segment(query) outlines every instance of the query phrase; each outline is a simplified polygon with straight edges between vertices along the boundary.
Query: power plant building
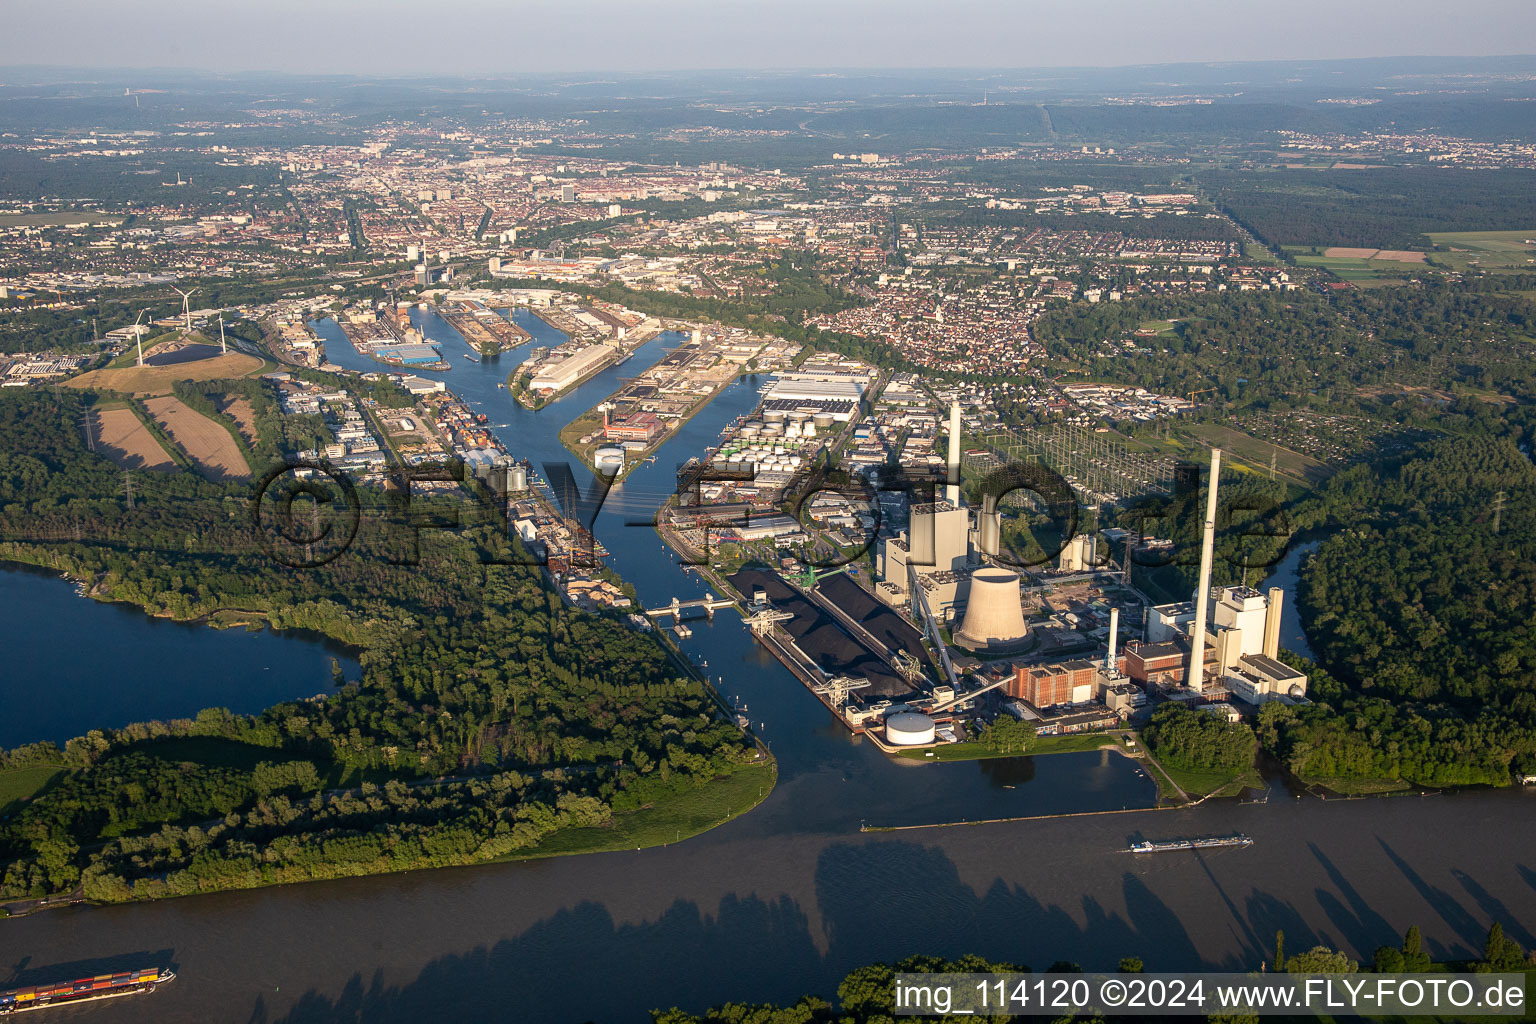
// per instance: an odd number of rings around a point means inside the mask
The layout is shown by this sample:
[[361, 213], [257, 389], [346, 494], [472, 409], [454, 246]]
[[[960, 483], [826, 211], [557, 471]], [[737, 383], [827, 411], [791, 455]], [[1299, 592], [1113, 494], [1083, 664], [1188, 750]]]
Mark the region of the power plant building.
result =
[[912, 506], [909, 530], [881, 542], [879, 553], [879, 570], [882, 580], [877, 589], [877, 595], [894, 607], [909, 600], [909, 564], [918, 574], [931, 608], [941, 617], [964, 596], [961, 591], [970, 567], [969, 516], [968, 511], [943, 500]]
[[1278, 660], [1280, 622], [1284, 592], [1274, 587], [1266, 594], [1245, 586], [1212, 587], [1211, 582], [1221, 451], [1213, 448], [1208, 486], [1199, 575], [1194, 600], [1149, 608], [1145, 643], [1127, 647], [1127, 668], [1131, 677], [1144, 686], [1184, 690], [1199, 697], [1215, 698], [1231, 694], [1253, 705], [1272, 699], [1304, 699], [1308, 678]]
[[[1210, 587], [1206, 603], [1208, 610], [1202, 664], [1202, 695], [1213, 696], [1228, 692], [1251, 705], [1278, 698], [1296, 699], [1306, 696], [1307, 676], [1278, 660], [1280, 619], [1283, 607], [1283, 591], [1273, 587], [1267, 594], [1242, 586]], [[1141, 685], [1169, 689], [1189, 687], [1187, 678], [1195, 624], [1196, 602], [1180, 602], [1149, 609], [1146, 643], [1129, 646], [1127, 674]]]

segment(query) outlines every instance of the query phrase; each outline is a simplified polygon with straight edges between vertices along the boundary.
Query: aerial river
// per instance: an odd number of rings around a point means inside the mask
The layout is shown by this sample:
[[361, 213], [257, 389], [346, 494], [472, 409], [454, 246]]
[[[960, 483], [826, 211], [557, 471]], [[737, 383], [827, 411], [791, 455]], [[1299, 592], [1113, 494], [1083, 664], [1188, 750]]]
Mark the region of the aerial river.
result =
[[[1494, 918], [1528, 947], [1536, 938], [1536, 792], [1483, 792], [1347, 801], [1297, 799], [1275, 784], [1262, 802], [1214, 802], [1184, 811], [1152, 811], [1156, 789], [1135, 763], [1110, 751], [939, 765], [895, 762], [854, 738], [728, 613], [695, 627], [683, 646], [727, 695], [738, 698], [779, 761], [780, 784], [758, 810], [696, 838], [664, 848], [309, 884], [111, 908], [71, 908], [0, 924], [0, 962], [23, 984], [152, 963], [173, 963], [180, 978], [155, 994], [58, 1012], [104, 1020], [281, 1022], [466, 1020], [643, 1022], [651, 1008], [828, 995], [852, 966], [916, 953], [979, 954], [1042, 968], [1062, 958], [1097, 970], [1136, 954], [1152, 969], [1254, 967], [1270, 957], [1277, 927], [1292, 951], [1323, 941], [1364, 957], [1417, 923], [1433, 956], [1473, 956]], [[671, 488], [676, 466], [714, 440], [724, 425], [756, 405], [758, 381], [733, 384], [609, 496], [594, 529], [647, 606], [704, 595], [707, 588], [647, 527]], [[449, 359], [448, 386], [487, 417], [510, 452], [533, 462], [568, 461], [583, 487], [590, 476], [559, 443], [557, 430], [681, 341], [667, 333], [541, 412], [528, 412], [497, 387], [526, 349], [481, 362], [435, 313], [412, 313]], [[1254, 837], [1254, 846], [1138, 858], [1125, 853], [1127, 840], [1236, 830]], [[1118, 813], [864, 833], [859, 825], [920, 825], [1084, 811]], [[353, 370], [379, 369], [323, 322], [329, 359]], [[564, 337], [521, 310], [513, 316], [542, 345]]]

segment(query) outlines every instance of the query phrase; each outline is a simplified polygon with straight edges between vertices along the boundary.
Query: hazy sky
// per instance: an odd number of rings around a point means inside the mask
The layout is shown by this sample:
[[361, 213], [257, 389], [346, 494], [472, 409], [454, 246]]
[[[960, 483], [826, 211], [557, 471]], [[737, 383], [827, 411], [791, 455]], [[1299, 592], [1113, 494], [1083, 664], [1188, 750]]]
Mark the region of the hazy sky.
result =
[[40, 3], [15, 0], [0, 9], [0, 64], [187, 67], [357, 73], [569, 71], [713, 68], [1018, 67], [1409, 55], [1536, 54], [1536, 3], [1531, 0], [903, 0], [464, 0], [52, 0]]

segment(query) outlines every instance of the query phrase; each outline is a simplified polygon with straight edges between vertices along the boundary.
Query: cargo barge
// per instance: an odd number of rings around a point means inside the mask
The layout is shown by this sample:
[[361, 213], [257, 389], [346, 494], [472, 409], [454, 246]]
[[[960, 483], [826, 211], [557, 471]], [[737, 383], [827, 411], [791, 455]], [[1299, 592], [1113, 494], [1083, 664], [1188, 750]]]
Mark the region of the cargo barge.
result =
[[175, 979], [176, 974], [168, 968], [149, 968], [140, 970], [101, 975], [50, 985], [25, 987], [0, 992], [0, 1016], [50, 1007], [154, 991], [157, 986]]
[[1138, 854], [1229, 847], [1246, 847], [1252, 845], [1253, 840], [1240, 832], [1230, 836], [1135, 842], [1130, 843], [1128, 852]]

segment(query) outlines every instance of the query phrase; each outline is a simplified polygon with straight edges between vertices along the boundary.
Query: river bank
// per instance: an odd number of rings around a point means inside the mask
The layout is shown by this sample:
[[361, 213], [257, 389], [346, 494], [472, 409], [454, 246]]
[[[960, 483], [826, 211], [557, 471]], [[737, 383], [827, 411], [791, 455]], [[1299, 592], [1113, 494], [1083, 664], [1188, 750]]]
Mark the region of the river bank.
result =
[[[1536, 792], [1460, 792], [1429, 800], [1304, 800], [1271, 782], [1265, 804], [1212, 799], [1196, 807], [1154, 811], [1156, 787], [1143, 768], [1107, 750], [918, 765], [884, 755], [828, 720], [824, 707], [755, 642], [737, 616], [718, 615], [677, 644], [743, 706], [775, 759], [776, 785], [755, 809], [685, 842], [648, 848], [213, 894], [198, 899], [62, 910], [11, 922], [6, 947], [26, 951], [18, 984], [110, 971], [132, 951], [157, 951], [181, 976], [150, 1005], [115, 1006], [121, 1021], [190, 1024], [233, 1017], [285, 1024], [326, 1020], [413, 1021], [439, 1017], [447, 1005], [463, 1019], [577, 1020], [646, 1024], [655, 1007], [794, 1000], [807, 991], [831, 991], [853, 967], [919, 953], [956, 957], [969, 952], [1039, 968], [1061, 959], [1111, 971], [1120, 956], [1141, 956], [1150, 970], [1251, 969], [1271, 954], [1277, 928], [1294, 950], [1325, 943], [1361, 960], [1417, 923], [1435, 960], [1474, 958], [1494, 918], [1528, 947], [1536, 938], [1515, 922], [1536, 920], [1536, 863], [1519, 851], [1536, 847]], [[713, 585], [655, 537], [652, 516], [675, 486], [673, 468], [757, 402], [755, 390], [737, 383], [723, 393], [608, 498], [593, 526], [646, 607], [697, 598]], [[525, 411], [496, 386], [506, 371], [467, 364], [455, 372], [454, 390], [491, 417], [508, 449], [538, 465], [568, 459], [557, 426], [613, 389], [617, 373], [608, 371], [538, 414]], [[1254, 838], [1253, 847], [1138, 859], [1123, 855], [1128, 840], [1236, 831]], [[861, 834], [860, 821], [898, 826], [958, 820], [1022, 819], [981, 827]], [[1117, 814], [1038, 818], [1099, 809]], [[592, 964], [603, 964], [603, 984], [592, 984]]]

